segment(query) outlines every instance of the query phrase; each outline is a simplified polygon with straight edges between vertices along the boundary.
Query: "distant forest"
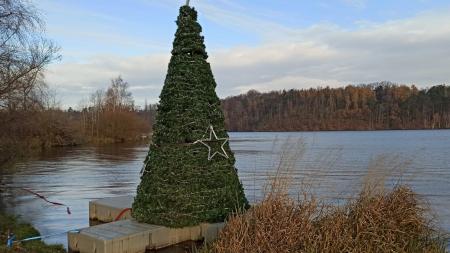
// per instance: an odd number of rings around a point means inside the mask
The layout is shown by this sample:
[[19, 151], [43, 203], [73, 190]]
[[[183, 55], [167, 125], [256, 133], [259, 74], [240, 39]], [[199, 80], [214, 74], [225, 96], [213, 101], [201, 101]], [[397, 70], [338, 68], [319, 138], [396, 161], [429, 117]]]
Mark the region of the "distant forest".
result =
[[350, 85], [339, 88], [315, 88], [298, 90], [278, 91], [263, 93], [252, 90], [245, 94], [226, 98], [221, 102], [229, 131], [308, 131], [331, 130], [373, 130], [396, 129], [441, 129], [450, 128], [450, 86], [442, 85], [435, 86], [425, 89], [419, 89], [414, 86], [398, 85], [388, 82], [382, 82], [365, 85]]

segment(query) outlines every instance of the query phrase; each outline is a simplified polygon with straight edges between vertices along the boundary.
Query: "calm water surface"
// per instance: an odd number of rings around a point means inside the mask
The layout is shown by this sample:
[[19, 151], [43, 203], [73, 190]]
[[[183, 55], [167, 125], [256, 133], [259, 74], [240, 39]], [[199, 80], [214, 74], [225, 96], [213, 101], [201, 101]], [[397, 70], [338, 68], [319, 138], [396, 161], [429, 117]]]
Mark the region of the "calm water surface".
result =
[[[230, 133], [230, 143], [237, 160], [237, 167], [248, 198], [252, 202], [258, 201], [262, 196], [265, 183], [274, 173], [279, 164], [280, 156], [284, 157], [284, 173], [288, 173], [294, 178], [293, 186], [312, 186], [312, 190], [325, 200], [340, 203], [356, 192], [366, 175], [376, 175], [381, 172], [394, 175], [387, 180], [387, 186], [393, 185], [399, 180], [411, 186], [430, 203], [441, 227], [450, 232], [450, 130], [432, 130], [427, 131], [328, 132], [298, 132]], [[7, 212], [19, 215], [25, 220], [30, 222], [44, 235], [57, 233], [88, 226], [88, 201], [99, 198], [133, 194], [139, 182], [139, 172], [148, 149], [146, 145], [132, 146], [119, 145], [100, 147], [79, 147], [54, 150], [38, 159], [19, 164], [13, 172], [0, 175], [0, 208]], [[51, 200], [65, 203], [70, 206], [72, 214], [68, 215], [63, 207], [55, 207], [19, 189], [23, 187], [41, 193]], [[50, 243], [66, 243], [66, 235], [62, 234], [45, 240]]]

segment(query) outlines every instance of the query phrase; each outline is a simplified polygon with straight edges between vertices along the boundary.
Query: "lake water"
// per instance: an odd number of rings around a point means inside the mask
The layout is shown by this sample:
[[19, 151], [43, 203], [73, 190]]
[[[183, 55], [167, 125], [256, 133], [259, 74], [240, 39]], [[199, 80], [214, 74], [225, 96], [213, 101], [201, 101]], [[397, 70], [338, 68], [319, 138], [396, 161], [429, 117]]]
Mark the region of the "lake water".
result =
[[[312, 186], [311, 190], [326, 201], [341, 203], [345, 199], [354, 195], [367, 175], [392, 175], [385, 183], [389, 186], [399, 181], [409, 185], [429, 202], [441, 228], [450, 232], [450, 130], [423, 130], [425, 131], [291, 132], [230, 133], [230, 143], [237, 160], [236, 166], [248, 197], [252, 203], [261, 199], [265, 184], [281, 166], [283, 174], [289, 174], [293, 179], [293, 195], [299, 187]], [[88, 201], [99, 198], [134, 194], [139, 180], [139, 172], [148, 149], [146, 145], [132, 146], [114, 145], [101, 147], [80, 147], [56, 149], [37, 159], [18, 164], [16, 169], [12, 172], [0, 175], [0, 208], [9, 213], [20, 215], [25, 220], [31, 223], [44, 235], [59, 233], [74, 229], [88, 226]], [[19, 188], [26, 188], [38, 192], [52, 200], [64, 203], [70, 206], [72, 214], [68, 215], [63, 207], [54, 207]], [[44, 240], [50, 243], [66, 243], [66, 234], [61, 234]], [[280, 157], [284, 161], [280, 167]]]

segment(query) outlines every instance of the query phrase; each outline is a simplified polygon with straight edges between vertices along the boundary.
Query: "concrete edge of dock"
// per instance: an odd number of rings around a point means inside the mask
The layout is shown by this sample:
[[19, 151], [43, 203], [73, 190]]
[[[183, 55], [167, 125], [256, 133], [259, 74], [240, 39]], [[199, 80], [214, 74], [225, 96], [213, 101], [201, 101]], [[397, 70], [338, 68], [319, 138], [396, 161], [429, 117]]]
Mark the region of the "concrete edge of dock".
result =
[[[170, 228], [162, 226], [140, 223], [131, 218], [131, 213], [122, 211], [130, 208], [133, 200], [133, 196], [121, 196], [96, 200], [89, 203], [89, 220], [94, 220], [101, 224], [84, 228], [77, 231], [68, 233], [68, 246], [69, 252], [90, 253], [142, 253], [151, 250], [155, 250], [190, 241], [196, 241], [211, 242], [216, 238], [223, 227], [225, 223], [203, 223], [195, 226], [180, 228]], [[113, 220], [122, 213], [121, 219], [117, 221]]]

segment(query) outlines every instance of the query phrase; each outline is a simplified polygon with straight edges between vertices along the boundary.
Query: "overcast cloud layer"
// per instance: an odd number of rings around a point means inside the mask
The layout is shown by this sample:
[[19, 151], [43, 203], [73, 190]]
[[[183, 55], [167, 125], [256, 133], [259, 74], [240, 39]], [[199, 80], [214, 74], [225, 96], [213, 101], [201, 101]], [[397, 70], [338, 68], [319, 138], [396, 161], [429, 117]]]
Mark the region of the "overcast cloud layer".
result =
[[[251, 89], [263, 91], [324, 86], [338, 86], [387, 80], [400, 83], [415, 84], [422, 87], [450, 82], [450, 17], [448, 10], [424, 12], [410, 18], [379, 23], [370, 23], [360, 22], [357, 28], [347, 29], [331, 24], [318, 24], [305, 29], [296, 30], [273, 23], [265, 24], [265, 32], [261, 26], [262, 20], [252, 20], [247, 17], [233, 14], [205, 5], [209, 9], [207, 18], [221, 20], [226, 24], [229, 19], [231, 24], [240, 25], [245, 29], [258, 31], [264, 39], [262, 43], [251, 47], [238, 47], [223, 49], [207, 48], [218, 87], [217, 90], [220, 97], [240, 94]], [[99, 88], [105, 88], [109, 79], [120, 74], [123, 78], [129, 82], [137, 103], [142, 105], [145, 99], [150, 103], [156, 103], [164, 81], [171, 50], [165, 52], [157, 52], [146, 55], [127, 57], [122, 57], [110, 54], [94, 55], [81, 63], [65, 62], [51, 65], [47, 74], [47, 80], [60, 96], [64, 107], [76, 106], [80, 99]]]

